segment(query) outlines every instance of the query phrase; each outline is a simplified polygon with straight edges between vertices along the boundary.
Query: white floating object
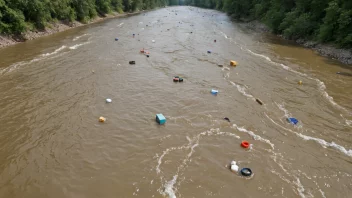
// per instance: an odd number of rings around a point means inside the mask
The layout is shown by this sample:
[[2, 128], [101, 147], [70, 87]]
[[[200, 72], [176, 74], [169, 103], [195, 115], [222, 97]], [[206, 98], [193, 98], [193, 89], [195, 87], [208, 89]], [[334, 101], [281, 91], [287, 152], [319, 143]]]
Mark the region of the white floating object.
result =
[[219, 91], [217, 90], [213, 89], [212, 88], [211, 93], [214, 95], [218, 94]]
[[153, 43], [155, 43], [155, 40], [152, 40]]
[[236, 165], [236, 161], [231, 161], [231, 165]]
[[111, 103], [112, 101], [112, 99], [108, 99], [110, 98], [106, 99], [107, 104], [108, 103]]
[[231, 171], [232, 171], [237, 173], [239, 169], [240, 168], [236, 165], [231, 165]]

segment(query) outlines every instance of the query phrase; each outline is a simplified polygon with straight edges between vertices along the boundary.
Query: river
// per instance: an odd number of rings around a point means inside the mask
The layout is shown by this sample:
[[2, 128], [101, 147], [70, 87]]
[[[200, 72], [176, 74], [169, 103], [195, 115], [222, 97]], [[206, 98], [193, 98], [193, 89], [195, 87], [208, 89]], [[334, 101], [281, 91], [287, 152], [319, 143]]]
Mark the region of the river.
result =
[[[163, 8], [133, 16], [108, 20], [19, 44], [0, 50], [0, 198], [28, 198], [49, 197], [53, 198], [140, 197], [310, 197], [348, 197], [352, 192], [352, 102], [352, 77], [337, 75], [336, 72], [352, 72], [350, 67], [320, 56], [313, 52], [272, 36], [254, 32], [231, 22], [226, 14], [216, 11], [183, 6]], [[248, 179], [228, 170], [231, 160], [235, 160], [240, 168], [247, 167], [254, 172]], [[166, 125], [158, 125], [155, 121], [156, 113], [162, 113], [167, 119]], [[172, 82], [175, 75], [182, 76], [185, 82], [179, 83]], [[249, 150], [240, 146], [242, 140], [247, 140], [251, 145]], [[288, 117], [298, 118], [297, 126], [287, 122]], [[139, 51], [143, 48], [151, 54], [148, 58]], [[238, 62], [237, 67], [230, 67], [230, 59]], [[209, 92], [215, 88], [220, 92], [215, 96]], [[101, 115], [107, 119], [103, 124], [98, 121]], [[105, 98], [111, 98], [113, 103], [106, 103]], [[257, 104], [256, 98], [260, 99], [264, 104]], [[128, 61], [135, 61], [136, 65], [130, 65]]]

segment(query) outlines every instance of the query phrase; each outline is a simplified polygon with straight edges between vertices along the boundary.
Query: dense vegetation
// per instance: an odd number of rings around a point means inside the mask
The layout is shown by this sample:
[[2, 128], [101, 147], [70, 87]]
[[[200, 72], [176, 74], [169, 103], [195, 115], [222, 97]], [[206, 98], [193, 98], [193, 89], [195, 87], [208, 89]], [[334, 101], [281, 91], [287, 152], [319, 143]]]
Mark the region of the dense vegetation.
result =
[[99, 15], [103, 16], [108, 13], [114, 12], [131, 12], [144, 9], [151, 9], [157, 7], [169, 5], [169, 3], [178, 4], [178, 1], [168, 0], [0, 0], [0, 33], [11, 34], [19, 34], [29, 29], [43, 29], [48, 22], [56, 21], [57, 20], [69, 22], [76, 20], [86, 23], [91, 19]]
[[169, 5], [179, 5], [184, 4], [207, 8], [222, 10], [228, 13], [232, 18], [250, 20], [258, 19], [268, 25], [274, 33], [281, 34], [287, 38], [292, 39], [299, 39], [299, 38], [335, 43], [343, 47], [352, 48], [352, 0], [0, 0], [0, 33], [13, 34], [19, 34], [24, 32], [29, 29], [43, 29], [47, 23], [58, 20], [69, 22], [76, 20], [86, 23], [91, 19], [99, 15], [103, 16], [108, 13], [113, 12], [132, 12], [137, 10], [148, 9]]
[[257, 19], [263, 22], [270, 27], [273, 32], [277, 34], [281, 34], [287, 38], [292, 39], [297, 39], [301, 38], [323, 42], [328, 42], [335, 43], [342, 47], [348, 48], [352, 48], [352, 0], [185, 0], [185, 4], [201, 7], [222, 10], [227, 12], [232, 18], [241, 20], [242, 19], [250, 20]]

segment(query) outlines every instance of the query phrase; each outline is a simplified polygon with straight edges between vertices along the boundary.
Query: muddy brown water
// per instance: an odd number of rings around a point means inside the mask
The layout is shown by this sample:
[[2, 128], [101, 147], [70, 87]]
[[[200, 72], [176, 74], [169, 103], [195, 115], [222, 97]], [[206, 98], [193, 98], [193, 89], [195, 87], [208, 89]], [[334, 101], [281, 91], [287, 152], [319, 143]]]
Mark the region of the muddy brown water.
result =
[[[130, 17], [109, 20], [96, 24], [74, 29], [0, 50], [0, 197], [8, 198], [27, 197], [75, 198], [118, 197], [340, 197], [350, 197], [352, 192], [352, 103], [352, 77], [336, 75], [338, 71], [351, 73], [350, 67], [319, 56], [310, 50], [299, 47], [273, 37], [260, 34], [241, 28], [221, 12], [188, 7], [169, 7]], [[249, 167], [254, 173], [249, 179], [229, 171], [230, 160], [236, 160], [240, 168]], [[157, 113], [163, 113], [167, 119], [166, 125], [160, 126], [154, 121]], [[184, 77], [184, 83], [174, 83], [172, 79], [175, 74]], [[285, 121], [289, 117], [296, 117], [300, 122], [295, 126]], [[249, 150], [241, 148], [240, 144], [243, 139], [252, 144]], [[149, 58], [139, 52], [143, 47], [151, 54]], [[228, 66], [231, 59], [239, 62], [237, 67]], [[97, 121], [100, 115], [108, 118], [104, 124]], [[217, 96], [210, 94], [211, 89], [220, 90]], [[263, 101], [263, 107], [256, 102], [256, 97]], [[113, 103], [105, 103], [105, 98], [111, 98]], [[135, 66], [127, 63], [132, 60], [136, 61]]]

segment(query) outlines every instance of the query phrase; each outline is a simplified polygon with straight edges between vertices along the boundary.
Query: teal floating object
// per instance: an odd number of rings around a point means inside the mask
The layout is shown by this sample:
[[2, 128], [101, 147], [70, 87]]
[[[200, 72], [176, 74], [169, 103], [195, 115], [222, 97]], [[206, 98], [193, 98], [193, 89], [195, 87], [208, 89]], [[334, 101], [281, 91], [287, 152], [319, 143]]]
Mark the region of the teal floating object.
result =
[[162, 115], [164, 114], [156, 114], [156, 122], [160, 124], [160, 125], [165, 124], [166, 120], [166, 118]]

